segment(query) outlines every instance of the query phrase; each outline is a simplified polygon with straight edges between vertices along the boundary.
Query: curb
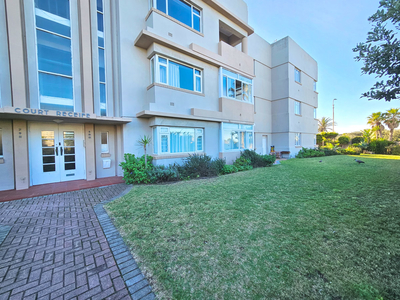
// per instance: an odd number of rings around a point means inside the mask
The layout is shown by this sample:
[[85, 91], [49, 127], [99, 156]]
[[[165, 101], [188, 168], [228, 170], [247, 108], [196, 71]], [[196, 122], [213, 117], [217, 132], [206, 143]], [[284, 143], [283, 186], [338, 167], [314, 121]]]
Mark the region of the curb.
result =
[[[105, 205], [115, 200], [120, 198], [129, 193], [133, 186], [129, 186], [126, 190], [116, 197], [105, 201], [95, 206], [94, 209], [98, 219], [119, 269], [131, 296], [132, 300], [152, 300], [156, 298], [149, 283], [141, 271], [124, 241], [122, 237], [114, 225], [104, 208]], [[0, 239], [1, 237], [1, 231], [0, 233]]]

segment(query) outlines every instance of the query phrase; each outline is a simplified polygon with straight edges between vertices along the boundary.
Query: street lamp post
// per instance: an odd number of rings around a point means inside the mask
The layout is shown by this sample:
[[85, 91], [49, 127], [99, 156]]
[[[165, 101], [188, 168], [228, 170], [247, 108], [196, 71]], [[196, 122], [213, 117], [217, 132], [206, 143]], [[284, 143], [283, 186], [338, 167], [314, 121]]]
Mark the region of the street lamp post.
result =
[[335, 132], [335, 108], [334, 101], [337, 101], [336, 97], [334, 100], [333, 98], [333, 132]]

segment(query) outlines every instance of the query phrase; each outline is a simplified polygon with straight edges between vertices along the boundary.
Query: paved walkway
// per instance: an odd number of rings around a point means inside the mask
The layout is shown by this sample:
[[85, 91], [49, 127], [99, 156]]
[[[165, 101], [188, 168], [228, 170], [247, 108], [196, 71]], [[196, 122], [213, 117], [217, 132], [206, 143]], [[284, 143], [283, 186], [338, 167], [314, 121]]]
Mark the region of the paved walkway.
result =
[[[116, 262], [99, 222], [93, 207], [99, 203], [115, 197], [127, 189], [125, 183], [111, 186], [8, 202], [0, 203], [0, 299], [131, 299], [132, 292], [127, 287]], [[153, 299], [155, 295], [146, 293], [141, 298]]]

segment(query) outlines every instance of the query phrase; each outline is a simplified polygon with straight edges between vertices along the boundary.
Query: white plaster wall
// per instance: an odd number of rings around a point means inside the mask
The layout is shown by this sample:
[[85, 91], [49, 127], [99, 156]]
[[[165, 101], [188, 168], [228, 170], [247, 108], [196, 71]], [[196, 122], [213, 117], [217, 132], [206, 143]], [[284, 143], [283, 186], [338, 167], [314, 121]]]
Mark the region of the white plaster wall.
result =
[[252, 57], [258, 62], [263, 64], [271, 68], [272, 66], [272, 49], [271, 44], [255, 33], [248, 37], [248, 54]]
[[318, 93], [314, 92], [313, 87], [314, 89], [314, 79], [313, 79], [305, 73], [301, 71], [301, 83], [297, 83], [294, 78], [295, 78], [295, 67], [290, 64], [288, 65], [289, 71], [288, 70], [289, 78], [289, 93], [290, 97], [297, 100], [310, 105], [317, 108], [318, 106]]
[[248, 21], [248, 8], [246, 3], [242, 0], [217, 0], [230, 11], [247, 23]]
[[[270, 100], [276, 100], [289, 97], [289, 82], [291, 78], [290, 79], [289, 69], [289, 65], [290, 64], [286, 63], [285, 64], [274, 67], [271, 72], [272, 86], [271, 93], [272, 91], [272, 99]], [[294, 80], [294, 74], [292, 79]]]
[[0, 120], [0, 129], [2, 129], [3, 158], [4, 163], [0, 163], [0, 191], [9, 190], [14, 189], [14, 156], [13, 149], [12, 126], [12, 121], [8, 120]]
[[291, 115], [290, 120], [289, 130], [292, 132], [311, 133], [317, 133], [318, 129], [318, 121], [314, 117], [314, 107], [301, 102], [301, 115], [299, 116], [295, 114], [295, 100], [289, 99], [290, 108], [289, 111]]
[[[95, 125], [95, 144], [96, 166], [96, 178], [102, 178], [116, 176], [116, 173], [118, 162], [116, 159], [116, 141], [115, 126]], [[102, 157], [101, 148], [101, 133], [105, 133], [105, 132], [109, 132], [108, 138], [109, 136], [108, 144], [109, 142], [109, 157]], [[111, 167], [107, 169], [103, 169], [103, 160], [110, 159], [111, 161]]]
[[277, 133], [288, 132], [289, 130], [290, 109], [289, 104], [289, 99], [288, 98], [284, 99], [275, 101], [272, 102], [272, 132]]

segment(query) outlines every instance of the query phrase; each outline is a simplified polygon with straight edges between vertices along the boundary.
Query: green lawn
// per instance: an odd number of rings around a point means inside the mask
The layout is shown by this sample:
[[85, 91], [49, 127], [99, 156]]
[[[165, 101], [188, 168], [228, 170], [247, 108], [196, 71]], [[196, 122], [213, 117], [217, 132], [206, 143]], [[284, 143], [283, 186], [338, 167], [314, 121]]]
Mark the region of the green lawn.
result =
[[165, 185], [135, 186], [131, 192], [121, 199], [109, 204], [107, 208], [135, 254], [140, 266], [150, 280], [159, 299], [329, 299], [335, 300], [354, 299], [400, 299], [400, 157], [365, 155], [357, 158], [365, 161], [366, 165], [358, 165], [351, 156], [339, 156], [310, 159], [296, 159], [285, 161], [279, 166], [234, 174], [207, 180], [199, 180]]

